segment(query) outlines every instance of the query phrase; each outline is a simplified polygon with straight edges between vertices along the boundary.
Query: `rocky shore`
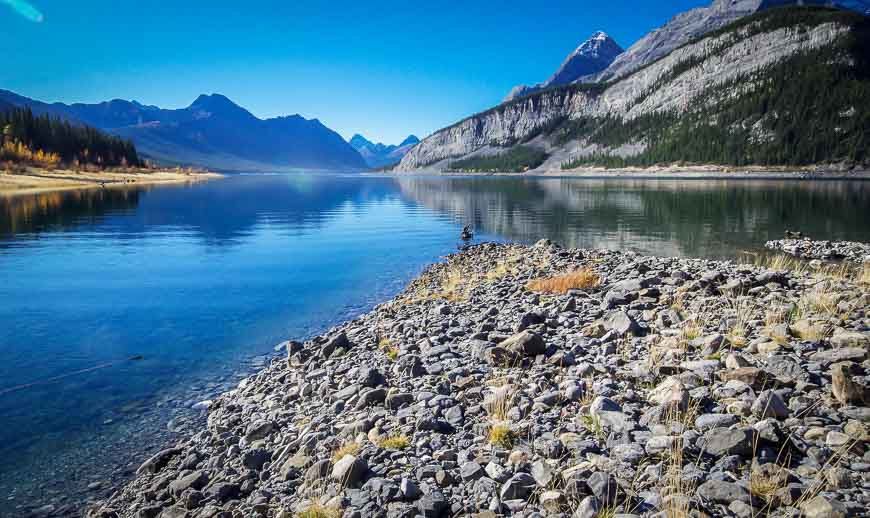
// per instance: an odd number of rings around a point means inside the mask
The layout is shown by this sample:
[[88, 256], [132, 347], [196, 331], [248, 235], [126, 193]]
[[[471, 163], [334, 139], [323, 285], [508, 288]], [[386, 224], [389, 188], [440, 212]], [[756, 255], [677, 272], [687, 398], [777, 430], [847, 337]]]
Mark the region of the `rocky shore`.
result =
[[870, 293], [865, 276], [783, 271], [706, 260], [646, 257], [624, 252], [564, 249], [545, 241], [532, 246], [486, 244], [473, 247], [430, 267], [397, 298], [356, 319], [304, 343], [285, 342], [286, 355], [210, 403], [206, 427], [145, 461], [131, 483], [87, 512], [88, 517], [307, 517], [569, 516], [579, 518], [627, 516], [768, 516], [824, 518], [866, 516], [870, 498], [870, 393], [866, 387], [870, 337]]
[[785, 253], [800, 258], [822, 260], [840, 260], [870, 263], [870, 244], [847, 241], [835, 242], [805, 238], [803, 239], [788, 239], [769, 241], [765, 244], [765, 248]]

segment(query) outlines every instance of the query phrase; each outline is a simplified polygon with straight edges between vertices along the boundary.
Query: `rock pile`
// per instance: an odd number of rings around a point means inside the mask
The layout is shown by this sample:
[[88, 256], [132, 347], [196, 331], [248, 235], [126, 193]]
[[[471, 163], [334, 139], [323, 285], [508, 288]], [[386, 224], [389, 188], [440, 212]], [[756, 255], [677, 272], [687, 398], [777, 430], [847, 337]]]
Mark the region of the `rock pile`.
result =
[[[307, 343], [285, 342], [286, 355], [211, 404], [206, 428], [144, 462], [135, 481], [89, 511], [90, 517], [328, 517], [557, 516], [583, 518], [622, 516], [805, 516], [818, 518], [866, 515], [870, 499], [870, 414], [866, 373], [870, 343], [870, 294], [866, 285], [705, 260], [646, 257], [623, 252], [567, 250], [543, 241], [534, 246], [484, 244], [459, 253], [431, 267], [394, 300]], [[528, 281], [586, 269], [585, 285], [546, 294], [529, 290]]]
[[825, 260], [844, 260], [854, 262], [870, 262], [870, 245], [863, 243], [847, 241], [836, 242], [806, 239], [788, 239], [769, 241], [765, 244], [766, 248], [782, 252], [799, 258]]

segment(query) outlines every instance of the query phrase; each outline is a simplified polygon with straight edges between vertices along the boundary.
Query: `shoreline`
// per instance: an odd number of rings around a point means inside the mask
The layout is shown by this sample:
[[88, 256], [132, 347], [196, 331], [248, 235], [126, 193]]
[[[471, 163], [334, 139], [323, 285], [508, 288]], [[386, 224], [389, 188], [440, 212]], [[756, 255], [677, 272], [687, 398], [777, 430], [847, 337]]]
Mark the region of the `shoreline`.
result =
[[422, 169], [418, 171], [389, 171], [385, 174], [396, 176], [441, 176], [445, 177], [490, 176], [504, 176], [524, 178], [544, 177], [549, 178], [578, 178], [601, 179], [621, 178], [628, 179], [657, 179], [668, 180], [691, 179], [713, 179], [717, 180], [728, 179], [789, 180], [870, 180], [870, 169], [842, 170], [838, 169], [804, 168], [726, 167], [707, 165], [709, 166], [683, 166], [613, 169], [594, 167], [566, 170], [533, 170], [525, 172], [488, 172], [484, 173], [440, 171]]
[[194, 183], [224, 177], [220, 174], [211, 172], [177, 170], [173, 169], [139, 170], [75, 171], [64, 169], [50, 170], [28, 167], [26, 173], [0, 173], [0, 197], [10, 197], [51, 192], [99, 188], [112, 188], [168, 184]]
[[[726, 261], [649, 257], [627, 252], [563, 249], [543, 240], [536, 245], [480, 244], [430, 266], [397, 297], [304, 343], [289, 341], [280, 345], [288, 353], [210, 403], [206, 427], [146, 460], [129, 482], [87, 516], [112, 517], [231, 513], [288, 518], [307, 510], [317, 516], [385, 516], [386, 510], [436, 517], [478, 512], [505, 514], [607, 508], [640, 515], [662, 508], [662, 500], [638, 495], [672, 495], [682, 486], [680, 504], [718, 516], [787, 508], [802, 512], [828, 506], [849, 515], [870, 504], [870, 495], [860, 490], [863, 468], [842, 461], [842, 448], [863, 450], [870, 439], [870, 410], [856, 399], [861, 389], [844, 381], [840, 364], [867, 361], [870, 338], [861, 308], [869, 297], [866, 280], [778, 271]], [[596, 282], [561, 293], [545, 294], [528, 282], [582, 269]], [[809, 452], [822, 446], [841, 452], [833, 466], [816, 464]], [[771, 494], [758, 495], [746, 489], [761, 475], [775, 480]], [[799, 321], [780, 320], [776, 309], [793, 303], [802, 308]], [[661, 461], [684, 451], [693, 461], [670, 467]], [[770, 464], [784, 448], [793, 458], [793, 466]], [[837, 318], [815, 300], [836, 297]], [[727, 462], [728, 477], [714, 476]], [[678, 423], [683, 433], [675, 436], [669, 430]], [[659, 465], [658, 475], [644, 468]]]

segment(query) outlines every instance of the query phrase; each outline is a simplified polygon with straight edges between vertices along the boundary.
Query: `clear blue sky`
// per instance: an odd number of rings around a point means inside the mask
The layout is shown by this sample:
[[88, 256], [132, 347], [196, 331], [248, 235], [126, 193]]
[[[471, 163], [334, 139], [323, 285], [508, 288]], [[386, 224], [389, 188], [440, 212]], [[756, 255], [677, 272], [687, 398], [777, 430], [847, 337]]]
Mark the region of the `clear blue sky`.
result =
[[422, 137], [465, 116], [497, 104], [513, 85], [545, 80], [571, 51], [595, 30], [605, 30], [626, 48], [649, 30], [665, 23], [671, 16], [688, 8], [709, 4], [711, 0], [625, 1], [577, 0], [570, 1], [366, 2], [284, 0], [280, 1], [166, 0], [30, 0], [45, 16], [38, 24], [15, 12], [7, 3], [19, 0], [0, 0], [0, 24], [4, 50], [0, 54], [0, 87], [45, 101], [94, 102], [121, 97], [172, 109], [189, 105], [200, 93], [222, 93], [261, 118], [295, 113], [317, 118], [347, 138], [357, 131], [374, 140], [396, 143], [412, 132]]

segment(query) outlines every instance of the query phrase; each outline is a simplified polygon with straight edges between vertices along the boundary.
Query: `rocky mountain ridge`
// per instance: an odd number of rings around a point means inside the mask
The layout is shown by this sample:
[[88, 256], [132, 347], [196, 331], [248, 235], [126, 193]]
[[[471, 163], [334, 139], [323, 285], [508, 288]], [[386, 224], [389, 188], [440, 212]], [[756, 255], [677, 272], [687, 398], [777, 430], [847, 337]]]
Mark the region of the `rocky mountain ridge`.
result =
[[[743, 98], [754, 98], [770, 81], [769, 74], [783, 75], [791, 62], [811, 55], [803, 66], [809, 73], [826, 68], [812, 65], [812, 56], [818, 56], [819, 63], [842, 66], [830, 74], [860, 74], [860, 64], [866, 61], [870, 48], [865, 38], [867, 19], [847, 12], [815, 8], [780, 8], [759, 13], [683, 46], [664, 57], [617, 81], [588, 85], [573, 84], [514, 100], [463, 120], [426, 138], [403, 159], [396, 170], [409, 171], [425, 167], [446, 168], [447, 161], [463, 157], [501, 153], [519, 143], [528, 142], [547, 150], [552, 156], [541, 168], [558, 169], [561, 163], [574, 157], [613, 152], [638, 155], [649, 148], [643, 138], [625, 139], [617, 145], [605, 145], [608, 138], [590, 139], [591, 133], [607, 125], [652, 124], [651, 118], [674, 118], [691, 111], [732, 109]], [[839, 101], [859, 104], [860, 95], [852, 92]], [[863, 111], [853, 130], [857, 136], [863, 129]], [[856, 78], [856, 93], [867, 85], [860, 76]], [[770, 121], [761, 114], [750, 124], [762, 124]], [[851, 113], [853, 105], [838, 106], [840, 112]], [[639, 127], [631, 132], [642, 134]]]
[[201, 95], [189, 107], [178, 109], [164, 109], [135, 102], [117, 99], [96, 104], [82, 104], [45, 103], [0, 89], [0, 101], [19, 107], [28, 107], [37, 114], [47, 114], [91, 126], [132, 140], [143, 155], [163, 164], [193, 165], [215, 169], [232, 170], [275, 170], [301, 168], [326, 169], [363, 169], [368, 167], [362, 157], [335, 132], [317, 120], [295, 115], [262, 120], [221, 94]]
[[544, 89], [567, 84], [577, 81], [582, 81], [604, 70], [613, 63], [624, 50], [615, 40], [602, 31], [598, 31], [585, 41], [567, 57], [559, 68], [552, 76], [542, 83], [531, 86], [521, 85], [514, 87], [504, 100], [506, 102]]

